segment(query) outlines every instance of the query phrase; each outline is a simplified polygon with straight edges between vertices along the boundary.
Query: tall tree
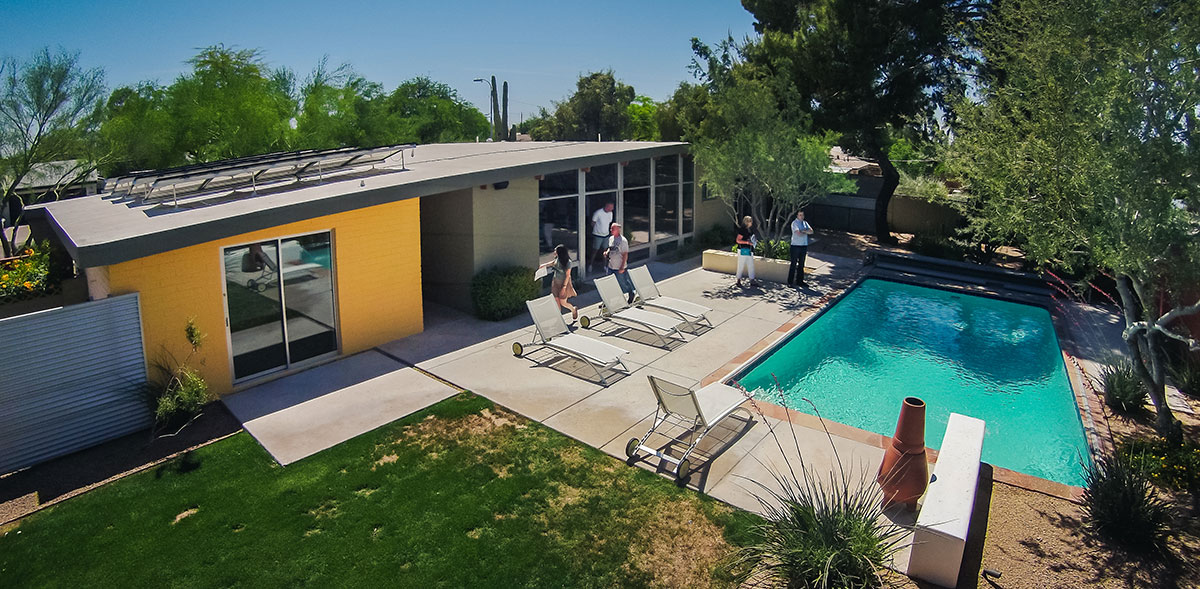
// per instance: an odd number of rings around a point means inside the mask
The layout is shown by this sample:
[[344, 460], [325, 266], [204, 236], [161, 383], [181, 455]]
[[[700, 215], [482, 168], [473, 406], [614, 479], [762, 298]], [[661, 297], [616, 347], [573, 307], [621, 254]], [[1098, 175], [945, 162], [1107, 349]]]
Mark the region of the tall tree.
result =
[[105, 104], [102, 123], [99, 130], [100, 140], [113, 156], [111, 161], [101, 168], [101, 172], [107, 177], [119, 176], [137, 170], [157, 169], [178, 165], [184, 162], [184, 154], [177, 142], [175, 122], [171, 117], [166, 103], [167, 97], [165, 89], [152, 83], [143, 83], [136, 86], [126, 86], [114, 90]]
[[[90, 174], [104, 158], [98, 154], [90, 141], [99, 119], [100, 106], [104, 91], [103, 70], [82, 68], [77, 53], [57, 52], [44, 48], [34, 54], [29, 61], [22, 63], [13, 58], [0, 62], [0, 176], [3, 180], [1, 208], [16, 209], [35, 202], [56, 198], [68, 187]], [[18, 194], [18, 188], [36, 164], [67, 159], [76, 160], [76, 164], [64, 170], [51, 190], [25, 198]], [[1, 239], [5, 256], [11, 256], [16, 249], [16, 231], [7, 239]]]
[[1200, 103], [1200, 12], [1192, 2], [1131, 3], [1120, 0], [1048, 0], [1003, 4], [983, 33], [982, 53], [988, 64], [982, 103], [964, 108], [954, 144], [955, 158], [976, 201], [970, 215], [978, 232], [1017, 237], [1028, 258], [1047, 265], [1074, 267], [1097, 266], [1115, 277], [1126, 325], [1124, 336], [1136, 370], [1147, 386], [1156, 409], [1156, 428], [1170, 440], [1181, 440], [1181, 430], [1165, 400], [1166, 344], [1175, 339], [1198, 351], [1200, 342], [1174, 322], [1183, 315], [1200, 313], [1196, 290], [1200, 274], [1200, 185], [1200, 149], [1195, 121]]
[[703, 132], [694, 133], [694, 153], [701, 181], [707, 183], [726, 203], [735, 219], [741, 214], [749, 214], [764, 235], [777, 240], [785, 235], [797, 209], [831, 192], [852, 190], [854, 184], [844, 176], [829, 172], [829, 151], [835, 138], [832, 134], [810, 135], [802, 124], [787, 121], [780, 111], [774, 94], [764, 82], [735, 74], [733, 80], [722, 86], [712, 99]]
[[884, 178], [875, 206], [876, 232], [880, 241], [894, 242], [887, 225], [887, 209], [900, 177], [888, 156], [889, 128], [901, 127], [912, 120], [932, 118], [947, 97], [962, 93], [961, 68], [970, 52], [963, 50], [960, 26], [979, 17], [980, 9], [970, 0], [944, 1], [908, 0], [743, 0], [743, 6], [756, 18], [755, 28], [763, 37], [746, 45], [745, 53], [749, 61], [772, 72], [785, 112], [810, 111], [815, 129], [839, 132], [843, 147], [879, 162]]
[[369, 127], [375, 122], [373, 110], [379, 108], [372, 103], [384, 94], [381, 87], [355, 74], [349, 63], [330, 69], [327, 58], [322, 59], [300, 88], [300, 106], [296, 121], [296, 136], [290, 147], [304, 149], [318, 149], [365, 145], [370, 131]]
[[416, 77], [400, 84], [383, 102], [383, 116], [387, 121], [380, 129], [383, 134], [369, 136], [370, 145], [383, 145], [408, 142], [425, 143], [472, 141], [477, 137], [488, 134], [488, 121], [480, 111], [465, 101], [449, 86], [426, 77]]
[[647, 96], [638, 96], [630, 104], [627, 109], [630, 122], [630, 129], [629, 138], [636, 141], [656, 141], [660, 139], [657, 112], [660, 106]]
[[542, 125], [534, 139], [585, 140], [623, 140], [629, 138], [629, 106], [635, 98], [634, 88], [616, 80], [612, 70], [583, 75], [578, 79], [575, 93], [565, 101], [556, 103], [552, 122]]
[[192, 72], [178, 79], [168, 90], [171, 115], [179, 127], [177, 138], [190, 160], [202, 162], [287, 149], [286, 137], [296, 110], [296, 101], [281, 83], [282, 77], [272, 75], [258, 50], [227, 48], [221, 44], [204, 49], [188, 62], [193, 68]]

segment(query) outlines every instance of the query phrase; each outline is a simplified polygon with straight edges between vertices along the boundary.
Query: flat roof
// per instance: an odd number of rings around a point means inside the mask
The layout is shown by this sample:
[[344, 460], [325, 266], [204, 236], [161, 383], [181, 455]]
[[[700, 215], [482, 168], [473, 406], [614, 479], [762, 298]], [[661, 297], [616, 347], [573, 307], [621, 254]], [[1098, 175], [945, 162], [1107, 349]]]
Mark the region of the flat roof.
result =
[[322, 216], [514, 179], [651, 157], [686, 153], [688, 143], [669, 142], [499, 142], [418, 145], [368, 170], [322, 178], [313, 178], [215, 194], [167, 199], [145, 200], [111, 192], [31, 206], [27, 210], [34, 216], [44, 216], [80, 268], [109, 265], [241, 234]]

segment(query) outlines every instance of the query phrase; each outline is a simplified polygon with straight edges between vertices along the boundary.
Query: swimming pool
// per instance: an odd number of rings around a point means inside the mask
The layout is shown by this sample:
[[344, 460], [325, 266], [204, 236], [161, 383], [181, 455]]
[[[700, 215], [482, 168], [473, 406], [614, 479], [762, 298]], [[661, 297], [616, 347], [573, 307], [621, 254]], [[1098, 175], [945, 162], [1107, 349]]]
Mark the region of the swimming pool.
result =
[[[986, 420], [983, 460], [993, 465], [1069, 485], [1083, 485], [1082, 460], [1089, 460], [1087, 443], [1049, 313], [1041, 307], [870, 278], [741, 374], [739, 381], [765, 399], [805, 413], [815, 413], [805, 398], [812, 400], [823, 418], [887, 436], [893, 435], [903, 397], [918, 396], [926, 402], [926, 446], [939, 449], [951, 411]], [[783, 391], [775, 392], [773, 373]]]

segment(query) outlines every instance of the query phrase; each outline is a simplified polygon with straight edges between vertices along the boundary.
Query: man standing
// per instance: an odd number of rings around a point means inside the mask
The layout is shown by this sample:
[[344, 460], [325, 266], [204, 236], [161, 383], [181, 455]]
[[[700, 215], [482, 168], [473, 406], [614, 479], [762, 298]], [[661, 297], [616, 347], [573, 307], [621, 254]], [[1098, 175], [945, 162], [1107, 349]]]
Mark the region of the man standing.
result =
[[629, 252], [629, 242], [622, 234], [621, 225], [614, 222], [611, 226], [611, 235], [607, 241], [607, 259], [606, 272], [610, 275], [615, 275], [622, 291], [626, 293], [628, 302], [632, 304], [634, 297], [634, 289], [630, 278], [627, 272], [627, 267]]
[[598, 262], [603, 263], [603, 257], [608, 245], [611, 226], [614, 220], [614, 202], [606, 202], [603, 206], [595, 211], [591, 217], [591, 231], [593, 254], [590, 265], [594, 268]]
[[796, 218], [791, 224], [792, 235], [790, 249], [790, 266], [787, 280], [789, 285], [807, 286], [804, 280], [804, 266], [806, 259], [809, 236], [814, 232], [811, 226], [804, 219], [805, 215], [802, 210], [797, 212]]

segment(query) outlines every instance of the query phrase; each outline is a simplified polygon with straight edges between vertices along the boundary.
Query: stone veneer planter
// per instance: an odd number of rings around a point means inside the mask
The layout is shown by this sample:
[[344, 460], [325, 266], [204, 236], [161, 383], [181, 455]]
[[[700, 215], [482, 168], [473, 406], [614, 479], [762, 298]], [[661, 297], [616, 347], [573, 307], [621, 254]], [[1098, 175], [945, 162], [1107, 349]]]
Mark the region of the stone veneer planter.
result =
[[[754, 262], [756, 279], [786, 284], [790, 261], [754, 256]], [[702, 267], [707, 270], [735, 275], [737, 266], [737, 254], [729, 251], [710, 249], [703, 252], [702, 261]]]

